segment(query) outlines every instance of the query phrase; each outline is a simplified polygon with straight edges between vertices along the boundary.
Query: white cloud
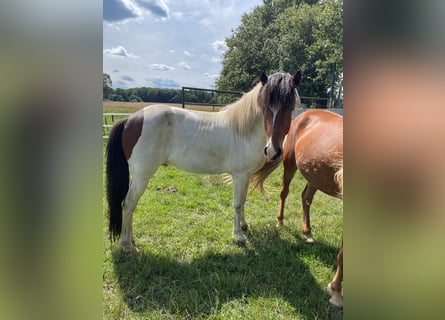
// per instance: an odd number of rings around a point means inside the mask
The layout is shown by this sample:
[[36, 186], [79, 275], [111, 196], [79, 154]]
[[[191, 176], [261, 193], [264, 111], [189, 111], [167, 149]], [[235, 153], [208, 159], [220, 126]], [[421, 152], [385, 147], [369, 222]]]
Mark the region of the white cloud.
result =
[[183, 62], [179, 62], [177, 65], [179, 66], [177, 67], [180, 67], [186, 70], [190, 70], [191, 68], [187, 63]]
[[183, 53], [185, 53], [183, 54], [190, 57], [193, 56], [189, 51], [185, 50]]
[[103, 18], [106, 22], [111, 23], [125, 23], [131, 20], [137, 20], [142, 18], [143, 14], [141, 9], [134, 1], [130, 0], [103, 0]]
[[210, 61], [213, 62], [221, 62], [222, 60], [222, 58], [218, 57], [211, 57]]
[[215, 79], [220, 75], [216, 74], [211, 74], [206, 72], [205, 75], [205, 76], [209, 78]]
[[184, 18], [184, 13], [182, 12], [178, 12], [180, 11], [172, 13], [172, 16], [178, 19], [180, 19]]
[[172, 49], [170, 49], [169, 52], [171, 53], [175, 53], [176, 51]]
[[175, 69], [174, 67], [168, 66], [164, 64], [153, 64], [145, 66], [151, 70], [158, 71], [170, 71]]
[[169, 17], [169, 9], [165, 1], [163, 0], [137, 0], [138, 4], [142, 7], [147, 10], [152, 14], [162, 19], [165, 19]]
[[213, 42], [212, 45], [215, 51], [223, 53], [224, 52], [228, 49], [227, 45], [226, 45], [225, 41], [221, 40], [217, 40]]
[[160, 19], [167, 19], [169, 16], [169, 8], [165, 0], [103, 0], [103, 19], [107, 22], [112, 25], [116, 23], [122, 24], [134, 20], [143, 20], [145, 14], [151, 14]]
[[122, 46], [118, 46], [118, 47], [104, 50], [103, 53], [104, 54], [114, 57], [130, 58], [134, 59], [139, 57], [133, 54], [128, 52], [127, 49]]

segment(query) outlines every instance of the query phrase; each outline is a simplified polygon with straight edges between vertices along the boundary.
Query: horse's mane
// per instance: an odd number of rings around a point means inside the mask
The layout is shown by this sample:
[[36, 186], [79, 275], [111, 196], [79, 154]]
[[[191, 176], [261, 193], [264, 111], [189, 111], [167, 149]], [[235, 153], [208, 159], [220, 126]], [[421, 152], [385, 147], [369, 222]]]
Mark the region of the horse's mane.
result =
[[221, 111], [228, 125], [236, 131], [238, 135], [245, 136], [252, 132], [256, 124], [256, 120], [261, 111], [258, 105], [257, 99], [261, 88], [261, 82], [259, 82], [253, 89], [246, 93], [238, 100], [222, 109]]

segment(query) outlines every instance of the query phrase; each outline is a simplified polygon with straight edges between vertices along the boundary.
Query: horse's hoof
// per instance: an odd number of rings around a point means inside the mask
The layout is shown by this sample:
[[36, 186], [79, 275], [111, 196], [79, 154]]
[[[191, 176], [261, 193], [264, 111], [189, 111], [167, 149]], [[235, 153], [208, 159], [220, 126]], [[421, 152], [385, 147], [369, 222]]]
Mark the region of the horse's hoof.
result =
[[303, 232], [303, 235], [305, 239], [305, 242], [309, 244], [313, 244], [315, 241], [312, 235], [311, 231], [307, 231], [309, 232]]
[[331, 286], [331, 283], [328, 284], [327, 289], [328, 294], [332, 297], [329, 299], [329, 303], [334, 306], [338, 308], [343, 308], [343, 299], [340, 293], [340, 292], [333, 290]]
[[244, 235], [237, 238], [239, 239], [236, 240], [236, 244], [241, 247], [246, 247], [249, 243], [249, 242], [245, 236]]
[[237, 240], [236, 243], [239, 247], [243, 247], [245, 248], [249, 245], [249, 241], [247, 240], [243, 241]]
[[338, 308], [343, 308], [343, 300], [341, 296], [337, 294], [335, 295], [334, 295], [329, 299], [329, 303], [334, 306]]
[[306, 243], [311, 244], [315, 243], [315, 239], [314, 241], [313, 237], [307, 237], [305, 240]]
[[138, 248], [133, 245], [134, 244], [128, 245], [123, 245], [121, 244], [120, 246], [121, 250], [125, 253], [130, 253], [130, 254], [134, 253], [138, 253], [139, 252]]
[[277, 225], [277, 227], [281, 227], [285, 224], [284, 223], [283, 219], [277, 219], [276, 227]]

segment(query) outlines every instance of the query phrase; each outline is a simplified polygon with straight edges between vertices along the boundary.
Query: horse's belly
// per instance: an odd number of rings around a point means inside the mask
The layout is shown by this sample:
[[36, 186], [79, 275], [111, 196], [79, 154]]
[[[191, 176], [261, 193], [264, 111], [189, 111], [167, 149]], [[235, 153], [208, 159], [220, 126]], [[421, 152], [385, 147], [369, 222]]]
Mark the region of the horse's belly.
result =
[[207, 174], [215, 174], [227, 172], [224, 156], [220, 154], [200, 153], [202, 154], [194, 153], [182, 153], [178, 152], [180, 153], [173, 154], [169, 157], [167, 165], [169, 164], [189, 172]]
[[336, 169], [331, 166], [325, 165], [322, 163], [311, 163], [307, 164], [303, 164], [299, 166], [300, 171], [304, 178], [313, 186], [317, 189], [327, 194], [335, 196], [339, 193], [338, 186], [334, 179]]
[[183, 170], [195, 173], [209, 174], [232, 173], [246, 172], [253, 173], [263, 165], [263, 156], [260, 150], [258, 153], [259, 157], [251, 153], [235, 152], [228, 148], [217, 148], [212, 151], [207, 149], [205, 152], [179, 152], [173, 153], [169, 158], [167, 163]]

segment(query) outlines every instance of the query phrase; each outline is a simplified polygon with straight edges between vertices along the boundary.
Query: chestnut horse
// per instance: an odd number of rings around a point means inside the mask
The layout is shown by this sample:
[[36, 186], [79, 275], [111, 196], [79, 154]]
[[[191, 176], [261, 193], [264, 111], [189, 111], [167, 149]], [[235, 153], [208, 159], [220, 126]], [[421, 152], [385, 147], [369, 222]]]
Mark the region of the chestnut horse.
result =
[[[277, 217], [278, 225], [283, 226], [285, 201], [288, 195], [290, 183], [298, 168], [307, 182], [301, 195], [303, 216], [303, 233], [308, 243], [314, 242], [310, 225], [310, 206], [317, 190], [338, 198], [342, 198], [339, 186], [334, 177], [343, 159], [343, 117], [333, 112], [317, 109], [304, 111], [293, 120], [284, 144], [283, 158], [284, 170], [280, 194], [280, 208]], [[251, 180], [252, 185], [263, 190], [263, 181], [281, 164], [281, 158], [266, 163], [262, 168], [255, 173]]]
[[[315, 193], [318, 189], [329, 195], [342, 199], [343, 195], [343, 117], [333, 112], [322, 110], [307, 110], [293, 120], [284, 144], [283, 158], [284, 170], [280, 196], [280, 208], [277, 217], [279, 227], [283, 225], [285, 201], [288, 195], [290, 183], [298, 168], [307, 182], [301, 195], [303, 216], [303, 233], [308, 243], [314, 243], [310, 225], [310, 207]], [[331, 295], [330, 303], [341, 307], [343, 303], [341, 293], [341, 283], [343, 276], [343, 243], [337, 258], [338, 264], [337, 270], [333, 280], [329, 285], [328, 290]], [[266, 162], [262, 168], [255, 173], [251, 180], [253, 187], [258, 187], [262, 190], [265, 179], [279, 166], [281, 159]]]
[[[134, 251], [132, 223], [132, 215], [139, 199], [144, 192], [149, 180], [160, 165], [172, 165], [190, 172], [205, 174], [229, 173], [233, 180], [234, 235], [238, 244], [245, 245], [248, 241], [242, 230], [248, 226], [244, 218], [244, 207], [250, 177], [266, 162], [281, 157], [283, 140], [289, 129], [294, 108], [300, 101], [296, 88], [301, 78], [301, 73], [297, 72], [294, 76], [287, 73], [276, 73], [268, 77], [263, 73], [258, 84], [238, 100], [219, 112], [207, 112], [188, 110], [162, 105], [149, 106], [118, 122], [111, 128], [107, 149], [107, 196], [109, 211], [109, 228], [111, 241], [120, 236], [119, 245], [126, 251]], [[129, 179], [130, 171], [132, 176], [131, 183]]]

